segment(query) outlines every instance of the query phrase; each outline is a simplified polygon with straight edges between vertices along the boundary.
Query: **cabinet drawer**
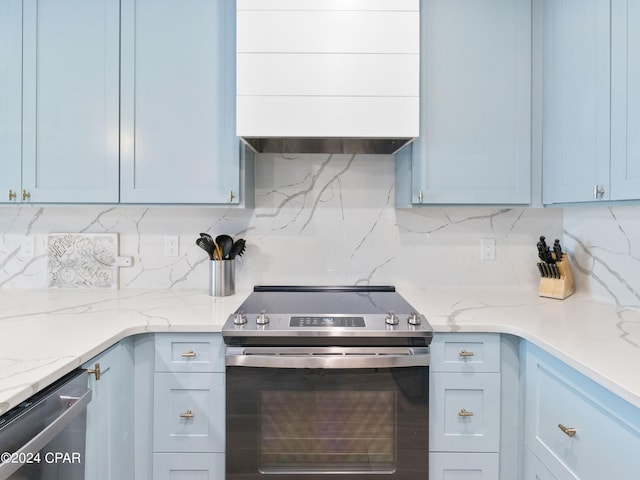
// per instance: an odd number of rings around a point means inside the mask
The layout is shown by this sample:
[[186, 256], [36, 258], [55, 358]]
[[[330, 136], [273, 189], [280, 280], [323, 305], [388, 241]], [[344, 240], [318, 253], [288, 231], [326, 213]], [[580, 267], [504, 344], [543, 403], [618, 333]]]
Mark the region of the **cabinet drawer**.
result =
[[450, 373], [432, 373], [430, 377], [430, 438], [430, 451], [474, 452], [498, 452], [500, 435], [500, 375], [496, 373], [483, 373], [470, 375]]
[[499, 480], [499, 453], [431, 453], [429, 459], [429, 480], [453, 480], [457, 479], [472, 480]]
[[224, 345], [221, 335], [217, 334], [157, 334], [155, 338], [155, 371], [160, 372], [225, 372]]
[[431, 344], [431, 355], [430, 372], [500, 372], [500, 336], [496, 334], [478, 334], [456, 333], [454, 334], [436, 334]]
[[220, 480], [225, 478], [224, 464], [224, 453], [182, 453], [178, 454], [164, 453], [157, 453], [153, 455], [153, 480], [189, 479], [210, 480]]
[[154, 392], [154, 452], [224, 452], [225, 436], [225, 385], [223, 373], [204, 374], [200, 373], [156, 373], [154, 377], [155, 381]]
[[546, 467], [559, 479], [576, 477], [582, 480], [593, 480], [605, 478], [637, 478], [639, 466], [638, 453], [640, 449], [640, 410], [636, 408], [557, 360], [528, 345], [526, 372], [526, 427], [525, 440], [527, 445]]

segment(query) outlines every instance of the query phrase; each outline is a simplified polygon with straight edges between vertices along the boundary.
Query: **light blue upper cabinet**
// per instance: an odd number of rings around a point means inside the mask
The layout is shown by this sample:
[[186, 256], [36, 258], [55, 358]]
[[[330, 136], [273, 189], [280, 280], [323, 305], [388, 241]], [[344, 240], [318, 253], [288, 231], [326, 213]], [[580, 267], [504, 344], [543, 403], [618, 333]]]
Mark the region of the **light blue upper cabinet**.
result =
[[0, 203], [11, 202], [17, 202], [21, 189], [21, 131], [22, 61], [21, 57], [22, 47], [22, 9], [20, 0], [3, 0], [0, 4]]
[[611, 200], [636, 199], [640, 198], [640, 60], [640, 4], [640, 0], [611, 0], [612, 19], [611, 96]]
[[22, 172], [22, 187], [25, 191], [24, 201], [39, 202], [118, 202], [119, 50], [119, 0], [24, 0], [23, 9]]
[[238, 203], [240, 175], [239, 145], [235, 133], [235, 2], [224, 0], [122, 0], [121, 169], [121, 203]]
[[[424, 0], [421, 4], [421, 99], [420, 137], [411, 147], [411, 195], [410, 204], [527, 204], [531, 202], [531, 0]], [[402, 189], [403, 175], [399, 174], [398, 189]]]
[[543, 63], [543, 203], [577, 202], [609, 198], [610, 118], [610, 0], [544, 0]]

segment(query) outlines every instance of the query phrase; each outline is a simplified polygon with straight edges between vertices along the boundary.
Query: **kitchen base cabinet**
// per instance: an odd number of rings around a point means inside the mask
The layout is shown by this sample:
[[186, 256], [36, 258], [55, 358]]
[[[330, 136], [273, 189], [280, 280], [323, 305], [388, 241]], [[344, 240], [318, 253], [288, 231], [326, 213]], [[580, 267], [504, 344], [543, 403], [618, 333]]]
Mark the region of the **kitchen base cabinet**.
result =
[[159, 453], [153, 454], [153, 479], [156, 480], [222, 480], [225, 478], [224, 453], [185, 453], [178, 455]]
[[[225, 458], [225, 377], [224, 344], [220, 334], [201, 333], [195, 334], [182, 333], [178, 334], [158, 334], [154, 335], [153, 377], [140, 377], [144, 381], [153, 382], [152, 454], [153, 479], [185, 478], [194, 479], [224, 479]], [[149, 357], [148, 344], [146, 348]]]
[[430, 453], [429, 480], [497, 480], [499, 477], [499, 453]]
[[87, 428], [85, 459], [85, 475], [87, 480], [113, 480], [132, 479], [134, 467], [133, 447], [135, 443], [133, 426], [133, 362], [132, 351], [133, 339], [128, 337], [83, 365], [83, 367], [95, 372], [99, 369], [99, 377], [95, 374], [90, 375], [89, 385], [92, 391], [92, 398], [87, 408]]
[[435, 334], [431, 345], [429, 417], [430, 480], [462, 478], [467, 479], [498, 480], [500, 476], [501, 400], [501, 337], [496, 334], [452, 333], [450, 334]]
[[525, 418], [525, 445], [558, 480], [570, 479], [597, 480], [605, 478], [626, 479], [638, 478], [640, 443], [640, 410], [531, 344], [526, 345]]

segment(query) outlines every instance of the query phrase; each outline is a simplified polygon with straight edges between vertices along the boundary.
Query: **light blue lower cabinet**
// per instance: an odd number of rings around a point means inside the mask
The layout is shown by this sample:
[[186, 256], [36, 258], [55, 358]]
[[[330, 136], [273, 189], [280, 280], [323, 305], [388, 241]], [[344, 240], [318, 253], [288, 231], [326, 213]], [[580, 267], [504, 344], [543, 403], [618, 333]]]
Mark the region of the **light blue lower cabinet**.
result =
[[95, 373], [90, 375], [89, 386], [92, 391], [92, 398], [87, 408], [85, 464], [85, 479], [90, 480], [111, 480], [132, 479], [134, 466], [133, 449], [134, 440], [132, 395], [133, 387], [133, 362], [131, 352], [132, 338], [121, 341], [81, 366], [93, 372], [100, 371], [99, 378]]
[[430, 453], [429, 480], [490, 480], [499, 478], [499, 453]]
[[224, 480], [225, 474], [224, 453], [183, 453], [178, 455], [167, 453], [155, 453], [153, 456], [153, 480]]
[[597, 480], [605, 478], [630, 480], [638, 478], [640, 467], [640, 409], [632, 405], [555, 358], [528, 343], [526, 353], [525, 420], [525, 446], [534, 454], [527, 456], [525, 471], [531, 472], [536, 458], [558, 480]]
[[429, 418], [429, 480], [447, 480], [459, 479], [498, 480], [500, 475], [501, 417], [501, 339], [499, 334], [465, 333], [435, 334], [431, 348]]

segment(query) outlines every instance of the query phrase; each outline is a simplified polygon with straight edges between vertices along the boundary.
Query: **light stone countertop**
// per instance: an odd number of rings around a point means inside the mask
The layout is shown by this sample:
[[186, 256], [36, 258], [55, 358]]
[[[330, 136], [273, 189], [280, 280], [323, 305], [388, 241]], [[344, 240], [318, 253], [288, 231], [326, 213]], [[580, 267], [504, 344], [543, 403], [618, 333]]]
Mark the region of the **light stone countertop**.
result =
[[[218, 332], [227, 318], [250, 293], [242, 291], [230, 297], [212, 298], [203, 290], [30, 290], [2, 289], [0, 293], [0, 415], [128, 335], [153, 332]], [[578, 293], [563, 301], [538, 297], [537, 293], [518, 289], [447, 289], [437, 290], [405, 289], [399, 291], [417, 310], [426, 315], [435, 332], [483, 332], [513, 334], [537, 345], [634, 405], [640, 408], [640, 376], [635, 368], [640, 362], [640, 311], [600, 302]]]

